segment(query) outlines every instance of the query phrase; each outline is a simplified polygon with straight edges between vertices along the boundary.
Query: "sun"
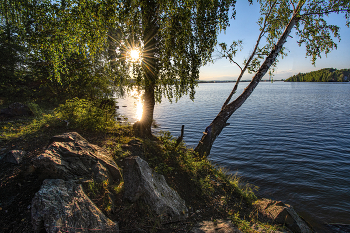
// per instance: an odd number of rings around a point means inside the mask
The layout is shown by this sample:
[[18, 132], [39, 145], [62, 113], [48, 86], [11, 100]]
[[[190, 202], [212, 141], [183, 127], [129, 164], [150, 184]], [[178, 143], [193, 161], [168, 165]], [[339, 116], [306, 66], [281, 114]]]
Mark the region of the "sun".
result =
[[139, 49], [131, 49], [129, 53], [130, 58], [132, 62], [135, 62], [140, 60], [141, 58], [141, 54]]

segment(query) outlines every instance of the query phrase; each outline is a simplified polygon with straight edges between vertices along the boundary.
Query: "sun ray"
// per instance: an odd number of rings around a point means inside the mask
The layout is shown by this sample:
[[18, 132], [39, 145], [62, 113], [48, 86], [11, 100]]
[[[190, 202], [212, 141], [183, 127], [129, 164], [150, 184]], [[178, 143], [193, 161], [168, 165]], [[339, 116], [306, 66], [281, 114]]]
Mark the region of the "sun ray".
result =
[[143, 62], [145, 68], [148, 69], [154, 76], [154, 71], [155, 67], [153, 65], [146, 61], [146, 59], [145, 59], [141, 62]]

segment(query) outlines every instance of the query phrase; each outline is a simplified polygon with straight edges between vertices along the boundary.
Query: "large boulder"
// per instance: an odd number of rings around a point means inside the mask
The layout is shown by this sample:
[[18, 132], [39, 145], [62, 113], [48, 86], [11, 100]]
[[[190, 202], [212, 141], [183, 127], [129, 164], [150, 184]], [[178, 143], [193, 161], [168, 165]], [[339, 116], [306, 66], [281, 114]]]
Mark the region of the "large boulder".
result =
[[48, 179], [43, 182], [40, 190], [37, 192], [32, 200], [31, 211], [33, 228], [34, 232], [41, 232], [43, 228], [49, 233], [64, 232], [119, 232], [118, 224], [107, 218], [94, 204], [83, 191], [82, 186], [72, 181], [66, 181], [59, 179]]
[[21, 150], [13, 150], [9, 151], [3, 158], [3, 161], [6, 162], [12, 163], [15, 164], [20, 164], [23, 158], [26, 154], [26, 152]]
[[254, 203], [254, 205], [260, 213], [259, 216], [262, 220], [267, 220], [274, 223], [284, 225], [294, 232], [303, 233], [311, 233], [312, 231], [305, 221], [303, 221], [295, 211], [293, 207], [280, 201], [276, 201], [268, 199], [261, 199]]
[[125, 164], [123, 176], [124, 178], [124, 198], [132, 202], [134, 202], [140, 198], [146, 202], [161, 218], [164, 221], [174, 221], [186, 218], [188, 210], [183, 199], [179, 196], [177, 192], [168, 186], [163, 175], [158, 174], [151, 169], [146, 161], [137, 156], [125, 158]]
[[55, 178], [67, 180], [78, 179], [83, 179], [88, 180], [92, 179], [97, 182], [101, 182], [108, 179], [111, 184], [120, 182], [121, 176], [119, 168], [110, 155], [103, 149], [95, 145], [91, 144], [76, 132], [71, 132], [56, 136], [51, 139], [51, 143], [43, 153], [33, 160], [34, 166], [47, 175], [47, 178]]
[[0, 116], [8, 117], [25, 116], [33, 116], [34, 114], [30, 108], [27, 105], [17, 102], [10, 104], [8, 107], [0, 110]]

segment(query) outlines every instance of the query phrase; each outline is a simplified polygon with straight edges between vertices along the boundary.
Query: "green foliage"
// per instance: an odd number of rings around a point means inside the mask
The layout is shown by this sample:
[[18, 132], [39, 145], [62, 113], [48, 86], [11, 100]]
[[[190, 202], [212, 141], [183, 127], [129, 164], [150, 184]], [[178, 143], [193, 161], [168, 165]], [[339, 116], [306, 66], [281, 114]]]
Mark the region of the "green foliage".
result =
[[86, 186], [85, 191], [90, 195], [94, 197], [97, 196], [98, 193], [100, 188], [101, 188], [101, 184], [100, 186], [98, 183], [91, 181], [93, 182], [88, 182]]
[[[271, 232], [282, 232], [284, 231], [283, 227], [276, 225], [272, 225], [268, 223], [263, 223], [258, 220], [258, 215], [257, 215], [252, 219], [249, 221], [244, 219], [244, 217], [240, 216], [240, 215], [239, 211], [235, 212], [230, 212], [230, 214], [229, 218], [233, 224], [237, 226], [241, 231], [246, 233]], [[251, 213], [252, 215], [255, 213]]]
[[29, 118], [24, 120], [10, 121], [9, 122], [3, 121], [0, 123], [0, 127], [1, 131], [0, 139], [5, 139], [18, 138], [20, 137], [34, 134], [40, 130], [52, 126], [56, 126], [60, 124], [60, 123], [54, 115], [50, 114], [42, 114], [41, 116], [37, 117]]
[[103, 109], [95, 102], [90, 101], [83, 99], [73, 98], [75, 99], [67, 100], [65, 104], [61, 104], [58, 108], [55, 109], [56, 116], [60, 119], [66, 121], [69, 127], [83, 129], [88, 130], [92, 130], [101, 131], [106, 129], [115, 125], [114, 116], [115, 110], [115, 106], [111, 106], [107, 109]]
[[39, 117], [44, 114], [43, 109], [37, 104], [33, 102], [30, 102], [26, 103], [26, 104], [34, 114], [35, 117]]
[[18, 34], [18, 28], [12, 25], [4, 24], [0, 23], [0, 86], [0, 97], [4, 97], [8, 98], [11, 97], [11, 100], [14, 101], [20, 97], [27, 94], [31, 90], [24, 84], [32, 82], [25, 75], [25, 65], [27, 65], [26, 58], [25, 56], [28, 51], [25, 46], [25, 44], [21, 40]]
[[76, 99], [68, 100], [66, 103], [61, 105], [53, 111], [51, 110], [44, 109], [37, 104], [32, 102], [25, 103], [33, 112], [35, 117], [27, 117], [24, 119], [18, 119], [11, 121], [0, 121], [1, 138], [4, 139], [16, 138], [35, 134], [40, 131], [51, 128], [53, 129], [58, 128], [63, 129], [72, 128], [80, 130], [87, 130], [96, 131], [109, 130], [112, 132], [118, 129], [115, 119], [115, 109], [113, 100], [87, 101], [89, 100], [74, 98]]
[[7, 0], [0, 0], [0, 49], [5, 52], [0, 55], [1, 64], [0, 81], [0, 91], [1, 95], [13, 101], [17, 98], [28, 98], [34, 100], [42, 100], [57, 104], [69, 99], [76, 97], [80, 98], [93, 99], [110, 96], [115, 89], [112, 85], [120, 83], [115, 80], [119, 78], [111, 70], [108, 55], [108, 31], [118, 24], [116, 10], [119, 3], [115, 2], [85, 1], [80, 1], [78, 5], [74, 0], [60, 1], [17, 1], [13, 3]]
[[296, 33], [300, 39], [298, 41], [299, 46], [304, 44], [306, 48], [306, 55], [311, 57], [312, 64], [315, 64], [317, 57], [321, 58], [322, 53], [328, 54], [332, 49], [337, 49], [337, 44], [333, 40], [333, 38], [337, 38], [340, 42], [339, 25], [329, 25], [326, 20], [326, 16], [327, 16], [331, 13], [344, 13], [346, 20], [346, 24], [349, 28], [349, 17], [350, 1], [306, 1], [303, 8], [301, 13], [300, 13], [302, 20], [299, 21], [296, 28], [297, 32]]
[[91, 200], [95, 202], [99, 207], [100, 208], [108, 213], [112, 210], [112, 201], [109, 196], [110, 190], [109, 192], [110, 185], [108, 180], [105, 180], [101, 182], [91, 181], [83, 183], [84, 190]]
[[223, 189], [229, 199], [233, 198], [237, 195], [247, 203], [253, 203], [256, 199], [254, 192], [255, 188], [247, 184], [242, 183], [236, 175], [229, 175], [223, 168], [216, 168], [206, 157], [198, 157], [196, 153], [191, 149], [186, 148], [183, 143], [176, 147], [176, 141], [169, 132], [161, 132], [158, 137], [159, 143], [156, 144], [149, 140], [144, 141], [146, 157], [151, 166], [154, 167], [157, 172], [166, 176], [171, 176], [180, 173], [190, 177], [193, 185], [193, 191], [204, 198], [204, 199], [212, 196], [216, 192]]
[[232, 223], [236, 225], [241, 231], [246, 232], [252, 232], [252, 229], [249, 222], [245, 220], [242, 220], [240, 217], [239, 212], [234, 213], [231, 217], [231, 219]]
[[124, 182], [120, 182], [120, 184], [115, 186], [114, 185], [114, 189], [113, 187], [115, 193], [118, 194], [122, 193], [124, 189]]
[[66, 58], [66, 64], [69, 69], [64, 73], [60, 74], [60, 80], [50, 78], [52, 74], [53, 66], [52, 62], [46, 62], [39, 58], [32, 58], [30, 65], [29, 75], [37, 84], [34, 89], [32, 98], [35, 98], [49, 102], [58, 103], [64, 103], [66, 99], [71, 99], [75, 97], [94, 100], [108, 96], [111, 96], [114, 89], [111, 86], [113, 77], [107, 71], [102, 62], [96, 61], [91, 61], [91, 59], [87, 58], [80, 54], [71, 54], [71, 56]]
[[[346, 20], [346, 25], [349, 26], [349, 17], [350, 1], [328, 1], [294, 0], [290, 1], [284, 0], [275, 0], [271, 1], [257, 0], [260, 5], [260, 17], [258, 22], [260, 33], [255, 47], [250, 57], [243, 62], [244, 68], [242, 67], [233, 59], [237, 51], [242, 49], [242, 41], [234, 41], [229, 48], [224, 42], [220, 44], [222, 57], [228, 58], [232, 62], [238, 65], [244, 74], [246, 69], [251, 73], [256, 73], [261, 67], [262, 62], [275, 48], [275, 46], [292, 18], [296, 17], [296, 23], [295, 27], [299, 46], [305, 45], [306, 49], [306, 56], [311, 57], [312, 64], [315, 64], [317, 58], [321, 58], [322, 53], [327, 54], [332, 50], [337, 48], [337, 44], [333, 41], [337, 38], [340, 42], [339, 25], [331, 25], [327, 23], [326, 16], [332, 13], [344, 13]], [[272, 75], [277, 65], [278, 60], [277, 58], [269, 68], [270, 75]], [[281, 59], [288, 54], [284, 45], [278, 55]], [[253, 0], [249, 2], [253, 5]]]
[[[129, 47], [141, 47], [143, 61], [139, 64], [133, 64], [133, 75], [136, 85], [144, 88], [148, 86], [153, 85], [156, 100], [160, 101], [163, 93], [169, 99], [179, 99], [184, 94], [189, 93], [192, 99], [194, 96], [194, 88], [199, 77], [199, 67], [211, 60], [211, 55], [217, 42], [217, 35], [220, 30], [225, 30], [229, 22], [229, 13], [230, 9], [234, 8], [235, 1], [214, 0], [194, 1], [143, 1], [145, 0], [131, 1], [126, 0], [122, 2], [123, 7], [120, 12], [121, 32], [126, 40], [126, 47], [119, 46], [120, 50], [120, 54], [126, 54]], [[233, 16], [235, 15], [234, 9], [232, 10]]]
[[[217, 33], [227, 27], [229, 22], [228, 11], [236, 5], [234, 0], [196, 1], [122, 1], [82, 1], [78, 3], [74, 0], [56, 1], [16, 1], [15, 4], [8, 0], [0, 0], [0, 25], [3, 31], [7, 28], [12, 28], [11, 42], [1, 36], [2, 49], [16, 47], [16, 52], [10, 54], [10, 65], [13, 69], [18, 62], [19, 52], [26, 47], [24, 54], [20, 59], [23, 64], [25, 56], [27, 64], [19, 67], [25, 68], [22, 74], [15, 73], [8, 69], [13, 77], [13, 90], [9, 88], [7, 97], [21, 92], [18, 88], [23, 86], [28, 96], [35, 99], [46, 98], [46, 100], [64, 100], [76, 97], [93, 99], [101, 96], [101, 92], [109, 95], [111, 90], [124, 92], [123, 86], [136, 84], [142, 89], [152, 82], [158, 101], [163, 93], [170, 98], [178, 99], [189, 91], [192, 98], [194, 94], [194, 88], [199, 75], [199, 67], [209, 61], [216, 43]], [[127, 58], [127, 54], [132, 48], [137, 46], [142, 47], [143, 55], [142, 65], [132, 67]], [[154, 73], [150, 76], [145, 74], [149, 71]], [[236, 15], [234, 9], [232, 15]], [[92, 92], [99, 90], [97, 94]]]
[[299, 73], [285, 80], [287, 82], [349, 82], [350, 80], [350, 69], [343, 69], [339, 70], [331, 68], [325, 68], [320, 70], [314, 71], [307, 73]]
[[[106, 43], [108, 27], [112, 25], [108, 22], [113, 22], [116, 16], [116, 11], [117, 3], [109, 2], [103, 2], [102, 4], [98, 1], [82, 1], [77, 4], [74, 0], [60, 1], [18, 1], [14, 4], [7, 0], [1, 0], [0, 5], [2, 22], [7, 24], [16, 26], [19, 30], [19, 34], [22, 38], [33, 49], [32, 52], [46, 62], [52, 62], [54, 72], [53, 77], [60, 79], [61, 74], [67, 72], [69, 68], [66, 63], [67, 59], [73, 54], [81, 54], [85, 57], [94, 57], [99, 54], [104, 48], [102, 45]], [[112, 14], [106, 15], [107, 12]]]

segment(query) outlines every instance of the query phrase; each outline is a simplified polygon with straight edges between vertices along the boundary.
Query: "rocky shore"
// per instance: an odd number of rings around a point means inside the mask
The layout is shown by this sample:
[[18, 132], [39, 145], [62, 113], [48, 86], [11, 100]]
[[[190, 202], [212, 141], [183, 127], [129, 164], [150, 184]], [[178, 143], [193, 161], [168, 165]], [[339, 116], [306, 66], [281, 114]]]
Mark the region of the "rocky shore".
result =
[[[208, 160], [194, 157], [191, 151], [168, 135], [155, 141], [135, 139], [131, 127], [119, 128], [115, 131], [100, 133], [83, 132], [85, 138], [77, 132], [68, 130], [66, 122], [59, 121], [52, 126], [46, 124], [31, 134], [1, 141], [0, 156], [0, 232], [194, 232], [313, 232], [312, 227], [299, 217], [292, 207], [279, 201], [264, 199], [257, 199], [249, 188], [239, 187], [238, 181], [214, 167]], [[20, 103], [15, 103], [0, 112], [1, 120], [11, 126], [11, 130], [20, 130], [22, 122], [34, 115], [28, 107]], [[345, 229], [342, 225], [334, 225], [332, 229], [341, 232]], [[14, 128], [19, 121], [18, 129]]]
[[[23, 214], [19, 224], [25, 222], [27, 226], [22, 226], [21, 232], [120, 232], [129, 231], [119, 226], [117, 217], [122, 202], [135, 206], [144, 205], [136, 208], [147, 209], [155, 218], [159, 219], [160, 226], [153, 230], [135, 227], [131, 232], [234, 232], [242, 232], [239, 227], [227, 219], [209, 219], [198, 217], [203, 210], [194, 210], [187, 208], [185, 200], [181, 198], [178, 192], [169, 186], [164, 176], [157, 173], [147, 164], [141, 149], [142, 145], [141, 141], [133, 140], [123, 146], [130, 156], [123, 158], [119, 166], [109, 152], [96, 145], [90, 143], [77, 132], [68, 132], [50, 138], [49, 145], [44, 148], [42, 153], [35, 155], [19, 150], [11, 150], [5, 153], [1, 161], [1, 166], [13, 166], [13, 173], [26, 163], [27, 169], [21, 173], [23, 181], [12, 182], [11, 185], [19, 185], [17, 196], [12, 198], [5, 195], [1, 201], [1, 215], [3, 216], [17, 206], [14, 202], [18, 202], [18, 195], [23, 195], [26, 191], [20, 189], [24, 180], [32, 184], [27, 178], [34, 176], [34, 186], [40, 186], [39, 190], [30, 190], [33, 195]], [[296, 214], [292, 207], [281, 202], [264, 199], [255, 202], [252, 208], [259, 213], [259, 220], [273, 223], [285, 227], [272, 232], [312, 232], [308, 225]], [[95, 191], [104, 193], [100, 197], [104, 199], [102, 203], [94, 198], [92, 185], [105, 184], [104, 188]], [[3, 218], [1, 224], [10, 224], [2, 226], [3, 232], [16, 232], [16, 223], [5, 222]], [[12, 177], [2, 179], [1, 189], [6, 190]], [[267, 232], [257, 224], [249, 227], [257, 232]], [[197, 218], [192, 217], [197, 214]]]

